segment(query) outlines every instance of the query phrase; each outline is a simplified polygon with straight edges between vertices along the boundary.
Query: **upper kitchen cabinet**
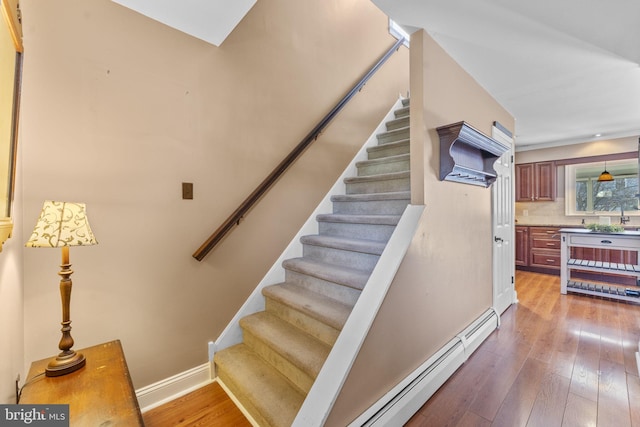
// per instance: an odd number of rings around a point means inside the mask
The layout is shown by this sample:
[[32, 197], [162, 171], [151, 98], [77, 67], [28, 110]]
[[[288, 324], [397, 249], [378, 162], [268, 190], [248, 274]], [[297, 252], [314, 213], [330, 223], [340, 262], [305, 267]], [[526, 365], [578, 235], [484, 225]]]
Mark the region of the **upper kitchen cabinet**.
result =
[[542, 162], [518, 164], [515, 165], [516, 177], [516, 202], [545, 201], [554, 201], [556, 196], [556, 167], [555, 162]]

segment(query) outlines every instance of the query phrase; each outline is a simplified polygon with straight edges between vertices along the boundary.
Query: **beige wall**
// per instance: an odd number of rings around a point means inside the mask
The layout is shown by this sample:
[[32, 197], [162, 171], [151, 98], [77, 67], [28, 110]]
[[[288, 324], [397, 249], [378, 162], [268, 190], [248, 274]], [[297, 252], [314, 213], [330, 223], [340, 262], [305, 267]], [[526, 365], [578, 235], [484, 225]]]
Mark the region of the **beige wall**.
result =
[[[74, 287], [71, 313], [76, 349], [121, 338], [135, 387], [146, 385], [207, 362], [207, 341], [215, 339], [399, 95], [408, 91], [408, 52], [404, 47], [369, 83], [331, 127], [223, 243], [200, 264], [190, 255], [367, 70], [396, 41], [387, 33], [387, 18], [367, 0], [259, 1], [219, 49], [171, 29], [107, 0], [62, 0], [54, 2], [22, 0], [25, 52], [22, 129], [23, 149], [24, 234], [28, 236], [44, 199], [85, 201], [98, 246], [71, 249]], [[54, 355], [59, 338], [58, 250], [24, 249], [25, 356], [28, 361]], [[181, 182], [194, 182], [195, 199], [191, 201], [180, 200]]]
[[[498, 121], [514, 132], [514, 119], [422, 30], [411, 35], [411, 102], [412, 132], [416, 114], [424, 125], [425, 138], [421, 141], [412, 135], [412, 167], [422, 167], [425, 212], [408, 253], [395, 279], [330, 416], [326, 425], [343, 426], [362, 412], [492, 305], [492, 260], [491, 189], [439, 180], [439, 140], [435, 128], [463, 120], [490, 136], [493, 121]], [[422, 156], [421, 161], [415, 159], [416, 153]], [[415, 87], [424, 87], [420, 93]]]

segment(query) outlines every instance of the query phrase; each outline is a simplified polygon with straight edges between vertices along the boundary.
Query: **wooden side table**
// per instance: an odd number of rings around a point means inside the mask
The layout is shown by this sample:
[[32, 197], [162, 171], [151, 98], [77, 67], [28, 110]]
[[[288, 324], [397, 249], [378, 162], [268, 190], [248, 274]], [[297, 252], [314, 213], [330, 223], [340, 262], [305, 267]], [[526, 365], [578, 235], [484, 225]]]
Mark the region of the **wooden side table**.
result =
[[70, 426], [144, 426], [143, 421], [129, 373], [120, 341], [117, 340], [79, 350], [86, 358], [86, 366], [75, 372], [60, 377], [47, 377], [43, 375], [50, 358], [37, 361], [32, 363], [20, 400], [20, 404], [69, 404], [69, 412]]

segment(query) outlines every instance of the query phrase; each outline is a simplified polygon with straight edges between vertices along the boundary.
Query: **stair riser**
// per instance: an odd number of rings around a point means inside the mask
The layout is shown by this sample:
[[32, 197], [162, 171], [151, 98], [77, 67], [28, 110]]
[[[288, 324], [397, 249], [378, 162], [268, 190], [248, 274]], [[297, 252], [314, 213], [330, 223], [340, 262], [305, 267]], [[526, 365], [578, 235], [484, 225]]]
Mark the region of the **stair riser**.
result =
[[385, 179], [362, 182], [350, 182], [346, 184], [346, 194], [367, 194], [391, 192], [406, 191], [410, 191], [410, 178], [391, 179]]
[[409, 139], [410, 133], [408, 128], [404, 128], [382, 133], [377, 135], [377, 139], [379, 144], [384, 144], [399, 141], [405, 139]]
[[246, 330], [243, 330], [243, 342], [278, 371], [299, 391], [304, 394], [307, 394], [316, 378], [312, 378], [288, 360], [277, 353], [270, 347], [263, 340]]
[[319, 234], [324, 234], [334, 236], [346, 237], [360, 239], [367, 239], [382, 242], [387, 242], [396, 227], [392, 225], [368, 224], [339, 223], [319, 221]]
[[379, 259], [378, 255], [339, 249], [305, 244], [303, 247], [303, 257], [307, 257], [311, 259], [318, 260], [326, 263], [358, 269], [359, 270], [371, 272]]
[[336, 341], [340, 331], [303, 313], [270, 298], [265, 298], [265, 310], [294, 325], [305, 332], [323, 342], [332, 346]]
[[401, 116], [403, 117], [398, 117], [394, 120], [392, 120], [386, 123], [386, 127], [387, 131], [395, 130], [401, 128], [408, 127], [409, 125], [409, 116]]
[[352, 306], [354, 305], [360, 295], [361, 291], [357, 289], [332, 282], [302, 273], [290, 270], [285, 270], [285, 279], [286, 281], [302, 285], [312, 291]]
[[401, 215], [404, 211], [409, 202], [408, 198], [399, 200], [379, 201], [348, 201], [333, 202], [334, 213], [341, 214], [378, 214]]
[[379, 145], [371, 148], [367, 150], [369, 159], [377, 159], [395, 155], [406, 154], [410, 153], [410, 144], [408, 140], [401, 143], [386, 145]]
[[387, 162], [375, 163], [364, 163], [357, 166], [358, 176], [372, 176], [380, 174], [388, 173], [410, 171], [410, 162], [407, 158], [406, 160], [391, 161]]

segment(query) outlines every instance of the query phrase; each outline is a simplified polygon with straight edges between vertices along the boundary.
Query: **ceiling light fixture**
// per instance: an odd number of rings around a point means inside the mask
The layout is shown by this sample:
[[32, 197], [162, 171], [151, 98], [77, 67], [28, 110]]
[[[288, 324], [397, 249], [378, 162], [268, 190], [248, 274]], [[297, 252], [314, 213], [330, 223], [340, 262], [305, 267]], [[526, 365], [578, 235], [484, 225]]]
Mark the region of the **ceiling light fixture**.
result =
[[599, 176], [597, 180], [599, 182], [603, 182], [614, 181], [614, 177], [606, 170], [606, 160], [604, 170]]

